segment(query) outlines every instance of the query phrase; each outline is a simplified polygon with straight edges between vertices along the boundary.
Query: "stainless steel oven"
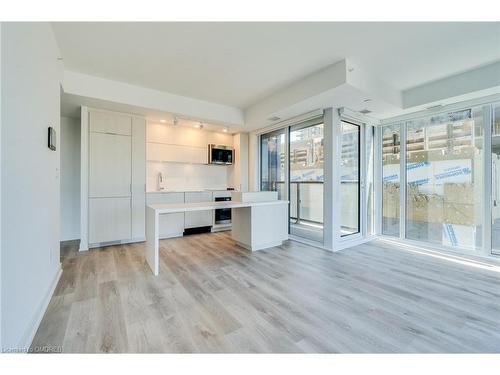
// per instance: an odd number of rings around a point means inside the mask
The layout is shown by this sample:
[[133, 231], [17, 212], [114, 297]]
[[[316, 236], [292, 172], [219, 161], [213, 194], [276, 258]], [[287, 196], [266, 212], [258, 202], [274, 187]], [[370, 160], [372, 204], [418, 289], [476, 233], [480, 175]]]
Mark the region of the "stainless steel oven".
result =
[[[231, 209], [229, 208], [225, 208], [221, 209], [216, 209], [215, 212], [215, 219], [214, 221], [216, 225], [229, 224], [231, 223]], [[217, 201], [231, 201], [231, 197], [215, 197], [214, 200]]]

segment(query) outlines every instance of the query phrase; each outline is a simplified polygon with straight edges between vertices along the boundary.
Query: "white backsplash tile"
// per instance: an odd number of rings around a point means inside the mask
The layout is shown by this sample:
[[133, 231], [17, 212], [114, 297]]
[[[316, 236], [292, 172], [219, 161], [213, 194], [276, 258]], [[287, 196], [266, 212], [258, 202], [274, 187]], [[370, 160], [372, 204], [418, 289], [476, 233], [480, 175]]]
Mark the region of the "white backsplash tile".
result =
[[225, 190], [229, 185], [229, 169], [232, 166], [225, 166], [179, 163], [155, 162], [147, 162], [147, 191], [154, 191], [158, 190], [158, 174], [163, 172], [166, 190], [184, 190], [207, 189], [218, 189]]

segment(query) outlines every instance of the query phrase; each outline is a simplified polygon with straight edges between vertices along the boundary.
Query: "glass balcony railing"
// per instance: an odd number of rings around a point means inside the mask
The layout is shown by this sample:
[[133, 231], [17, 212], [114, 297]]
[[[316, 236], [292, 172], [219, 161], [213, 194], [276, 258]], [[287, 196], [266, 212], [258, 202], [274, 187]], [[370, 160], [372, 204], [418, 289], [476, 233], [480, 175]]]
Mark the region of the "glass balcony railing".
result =
[[[319, 242], [323, 242], [323, 213], [324, 181], [292, 181], [290, 184], [290, 233], [302, 237]], [[347, 234], [352, 232], [353, 228], [357, 228], [359, 224], [358, 221], [357, 209], [359, 182], [356, 180], [342, 180], [341, 199], [352, 203], [351, 205], [342, 205], [342, 216], [344, 220], [342, 227], [342, 233]], [[278, 191], [280, 199], [285, 199], [286, 195], [286, 185], [284, 181], [273, 181], [268, 186], [271, 190]], [[352, 222], [348, 219], [352, 217]]]
[[293, 181], [290, 185], [290, 217], [291, 223], [296, 224], [304, 223], [307, 224], [314, 224], [323, 226], [323, 181]]

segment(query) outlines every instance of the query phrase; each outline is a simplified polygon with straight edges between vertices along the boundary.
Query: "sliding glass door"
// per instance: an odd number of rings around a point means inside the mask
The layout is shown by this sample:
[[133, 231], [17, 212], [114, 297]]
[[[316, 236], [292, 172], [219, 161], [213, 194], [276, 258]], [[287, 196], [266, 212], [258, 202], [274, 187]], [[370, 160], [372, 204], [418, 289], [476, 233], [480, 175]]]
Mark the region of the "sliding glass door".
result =
[[346, 236], [358, 233], [360, 232], [360, 138], [360, 125], [353, 124], [348, 122], [342, 121], [341, 166], [341, 183], [340, 187], [341, 191], [341, 236]]
[[296, 125], [265, 134], [260, 136], [261, 190], [266, 191], [278, 191], [279, 199], [286, 199], [290, 200], [289, 213], [289, 234], [319, 243], [323, 243], [323, 194], [324, 172], [323, 131], [324, 127], [322, 118], [317, 118]]
[[[288, 199], [290, 203], [289, 208], [289, 234], [320, 244], [324, 244], [324, 212], [325, 152], [324, 148], [325, 140], [324, 134], [325, 126], [323, 116], [275, 131], [260, 136], [261, 190], [278, 191], [280, 199]], [[364, 191], [363, 178], [373, 182], [373, 173], [367, 170], [373, 167], [374, 152], [373, 147], [374, 130], [370, 128], [369, 134], [364, 126], [346, 121], [335, 124], [341, 129], [341, 146], [340, 159], [334, 160], [340, 179], [339, 189], [340, 197], [339, 202], [334, 202], [335, 210], [340, 211], [340, 222], [334, 234], [336, 242], [340, 237], [355, 235], [362, 236], [370, 231], [372, 223], [367, 213], [362, 221], [361, 211], [372, 210], [371, 187], [368, 193]], [[369, 156], [366, 162], [361, 161], [364, 151]], [[365, 150], [361, 147], [365, 143], [370, 145]], [[365, 137], [369, 139], [369, 143], [365, 142]]]
[[261, 191], [278, 191], [278, 199], [287, 199], [288, 186], [286, 184], [286, 155], [287, 145], [286, 138], [287, 129], [280, 129], [280, 130], [270, 133], [261, 136]]
[[323, 132], [324, 126], [321, 120], [297, 125], [290, 128], [289, 166], [290, 216], [290, 234], [318, 242], [323, 242], [323, 196], [324, 174], [324, 154], [323, 149], [324, 139]]

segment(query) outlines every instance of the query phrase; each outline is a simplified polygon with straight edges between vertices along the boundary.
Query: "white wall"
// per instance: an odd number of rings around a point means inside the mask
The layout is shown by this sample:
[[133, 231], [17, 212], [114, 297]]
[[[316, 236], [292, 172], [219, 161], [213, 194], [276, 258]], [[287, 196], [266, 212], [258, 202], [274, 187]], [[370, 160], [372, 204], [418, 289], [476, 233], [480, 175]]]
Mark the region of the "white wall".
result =
[[1, 307], [2, 349], [26, 348], [30, 343], [45, 310], [60, 272], [59, 249], [59, 159], [60, 151], [50, 151], [47, 146], [47, 127], [52, 126], [60, 135], [60, 81], [62, 74], [61, 63], [57, 61], [59, 54], [50, 23], [4, 23], [1, 35], [2, 61], [2, 118], [1, 203], [2, 207], [1, 230], [2, 302]]
[[80, 239], [80, 128], [80, 119], [61, 117], [60, 146], [61, 172], [60, 170], [61, 208], [61, 241]]

